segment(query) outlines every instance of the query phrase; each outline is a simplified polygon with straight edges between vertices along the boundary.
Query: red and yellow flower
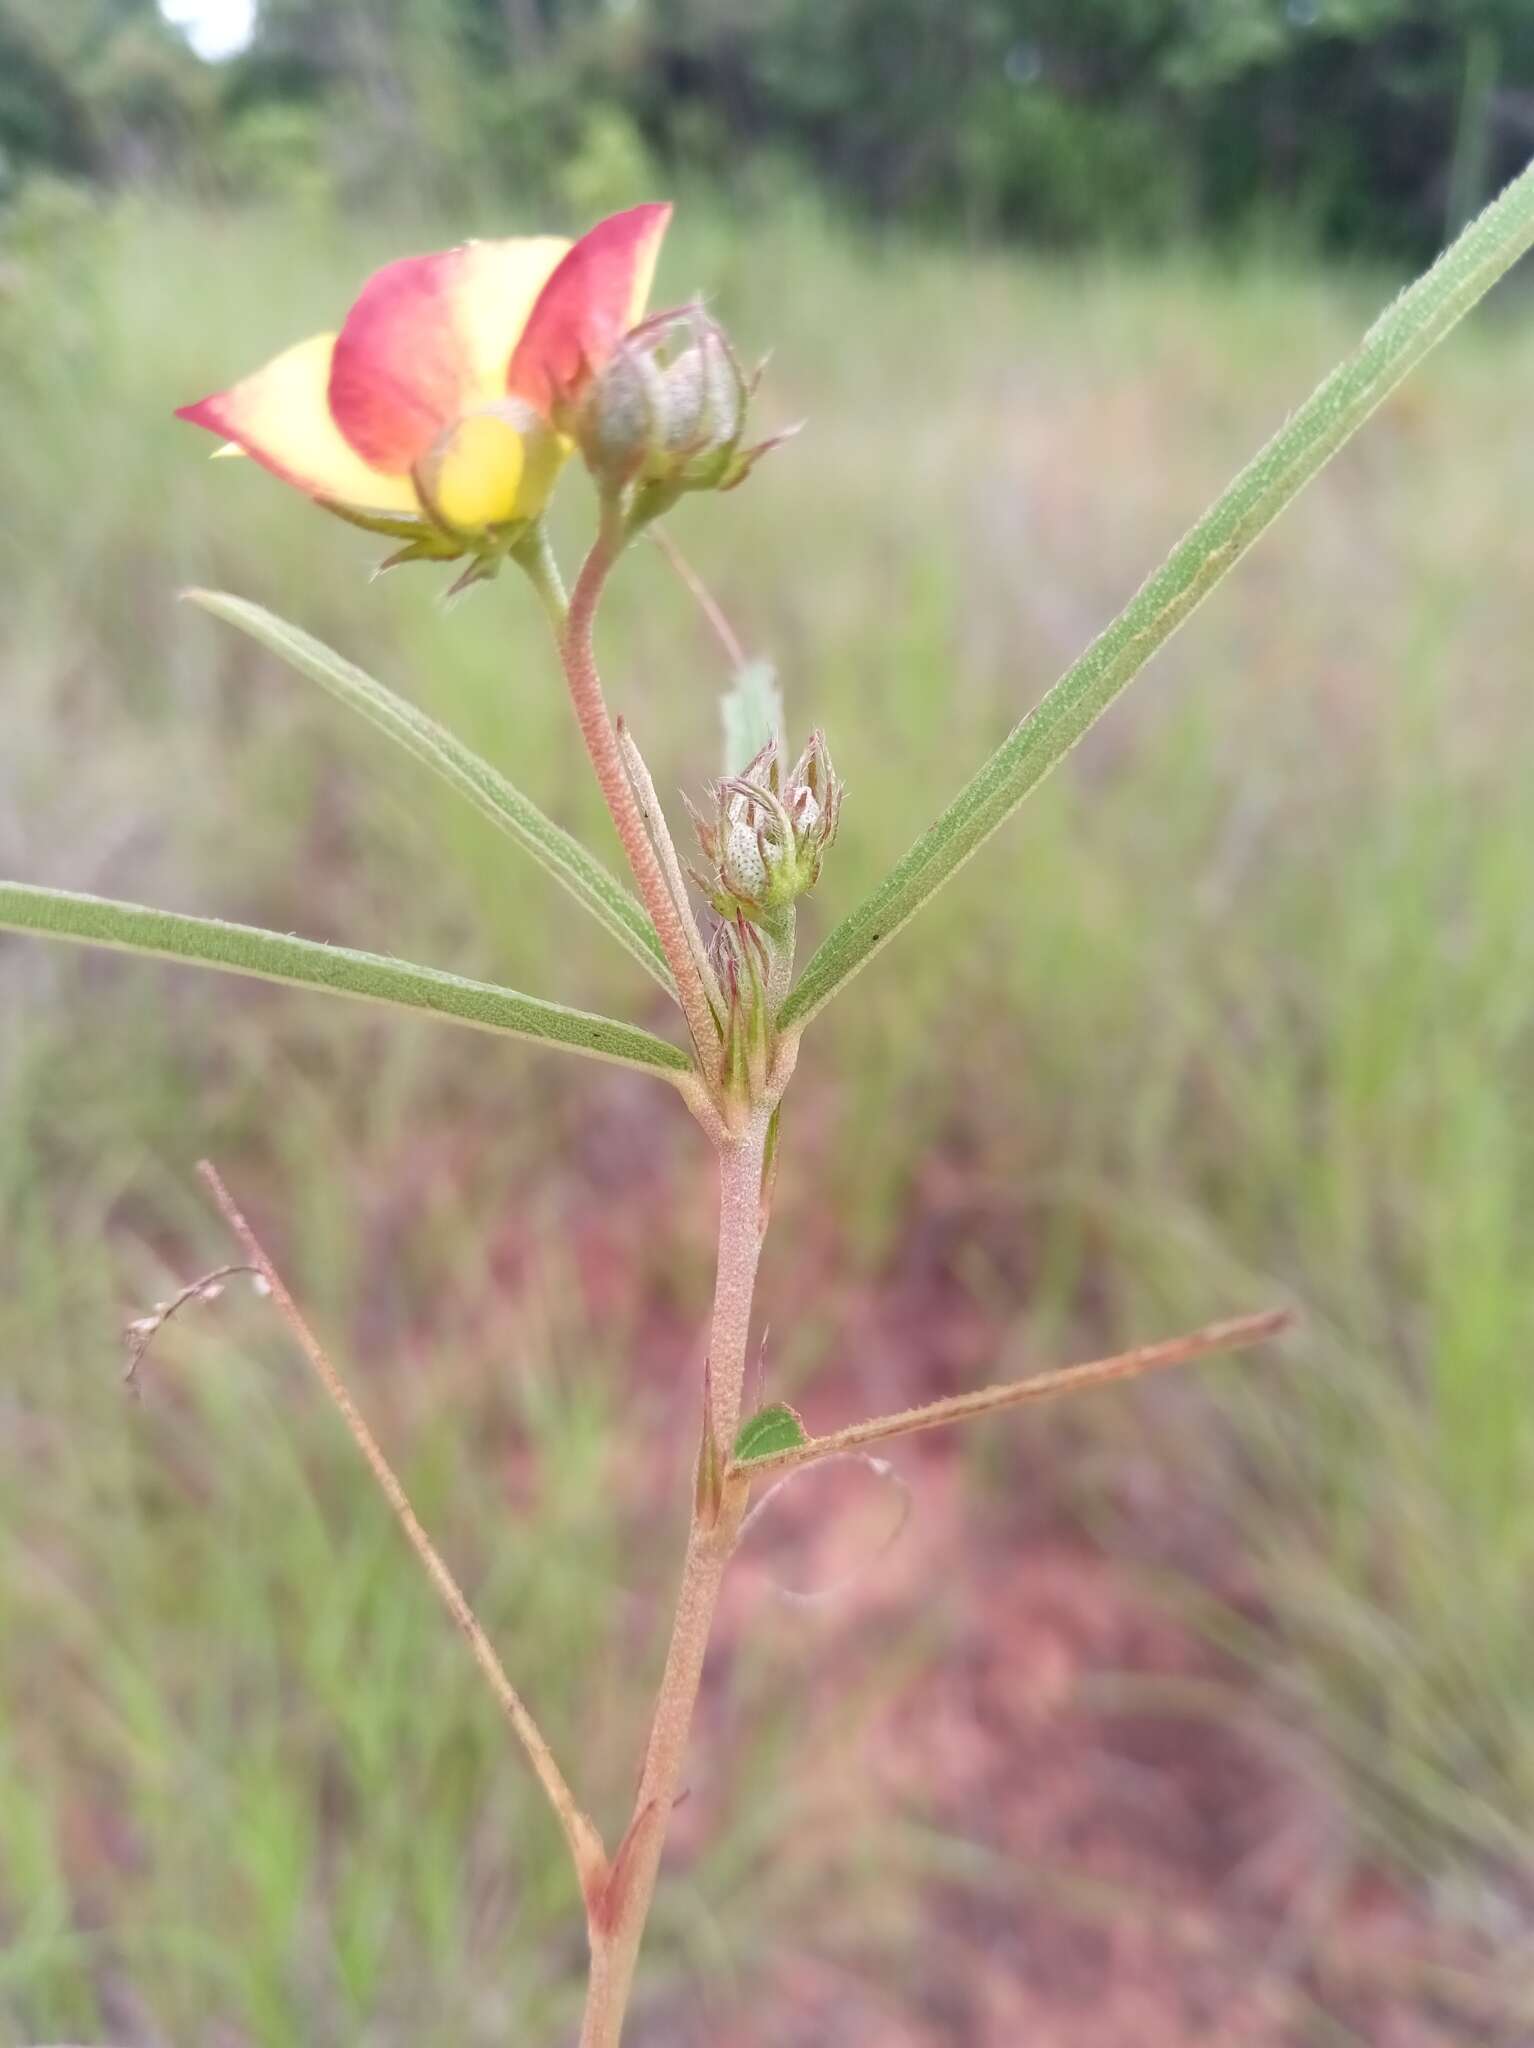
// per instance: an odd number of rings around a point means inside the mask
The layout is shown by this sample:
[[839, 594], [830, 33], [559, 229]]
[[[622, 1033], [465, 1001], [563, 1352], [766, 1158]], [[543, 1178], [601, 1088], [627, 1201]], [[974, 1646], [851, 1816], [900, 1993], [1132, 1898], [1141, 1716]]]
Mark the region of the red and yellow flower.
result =
[[231, 388], [178, 411], [341, 516], [408, 541], [406, 556], [498, 555], [541, 512], [569, 452], [580, 400], [644, 314], [670, 206], [650, 203], [609, 217], [572, 244], [553, 236], [478, 242], [389, 264], [367, 281], [339, 330], [301, 341]]

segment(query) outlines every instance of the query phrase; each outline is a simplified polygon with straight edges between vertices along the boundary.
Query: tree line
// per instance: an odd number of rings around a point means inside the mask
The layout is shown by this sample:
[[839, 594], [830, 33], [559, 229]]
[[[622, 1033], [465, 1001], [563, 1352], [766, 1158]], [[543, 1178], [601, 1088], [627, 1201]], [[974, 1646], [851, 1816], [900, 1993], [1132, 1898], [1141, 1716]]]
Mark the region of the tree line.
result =
[[234, 195], [310, 188], [374, 197], [392, 182], [452, 203], [468, 190], [583, 199], [649, 181], [700, 178], [741, 199], [798, 179], [864, 215], [965, 234], [1064, 246], [1247, 234], [1259, 227], [1324, 247], [1420, 258], [1534, 151], [1534, 0], [263, 0], [249, 49], [218, 66], [199, 61], [150, 0], [0, 0], [0, 201], [38, 175], [104, 185], [171, 179]]

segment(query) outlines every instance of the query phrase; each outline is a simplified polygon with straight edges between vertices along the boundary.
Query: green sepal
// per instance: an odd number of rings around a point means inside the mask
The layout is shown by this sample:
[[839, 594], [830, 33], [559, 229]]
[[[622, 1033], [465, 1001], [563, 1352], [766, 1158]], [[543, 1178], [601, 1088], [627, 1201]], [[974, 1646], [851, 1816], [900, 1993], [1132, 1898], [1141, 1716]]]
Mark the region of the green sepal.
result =
[[463, 551], [461, 544], [453, 543], [423, 516], [376, 514], [359, 510], [325, 498], [314, 501], [323, 509], [347, 523], [363, 530], [414, 543], [422, 549], [421, 559], [431, 555], [446, 560]]

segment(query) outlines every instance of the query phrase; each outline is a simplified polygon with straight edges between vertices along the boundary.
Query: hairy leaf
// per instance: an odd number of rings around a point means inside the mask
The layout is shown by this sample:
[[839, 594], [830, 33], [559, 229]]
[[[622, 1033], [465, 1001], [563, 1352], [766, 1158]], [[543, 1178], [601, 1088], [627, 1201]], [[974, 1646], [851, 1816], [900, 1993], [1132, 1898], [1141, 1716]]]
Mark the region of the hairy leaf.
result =
[[804, 1026], [1019, 806], [1284, 509], [1389, 393], [1534, 242], [1534, 164], [1463, 232], [1433, 267], [1391, 305], [1367, 333], [1357, 351], [1336, 368], [1200, 519], [1121, 613], [1015, 729], [880, 885], [827, 936], [780, 1012], [780, 1027]]
[[643, 907], [574, 836], [557, 825], [495, 768], [422, 711], [315, 638], [252, 602], [224, 593], [191, 588], [183, 594], [189, 601], [242, 630], [321, 686], [434, 771], [551, 873], [670, 992], [673, 986], [660, 942]]
[[556, 1045], [604, 1059], [674, 1076], [691, 1072], [691, 1062], [679, 1048], [638, 1027], [412, 963], [247, 926], [153, 909], [84, 894], [0, 881], [0, 928], [109, 947], [429, 1012], [473, 1027]]

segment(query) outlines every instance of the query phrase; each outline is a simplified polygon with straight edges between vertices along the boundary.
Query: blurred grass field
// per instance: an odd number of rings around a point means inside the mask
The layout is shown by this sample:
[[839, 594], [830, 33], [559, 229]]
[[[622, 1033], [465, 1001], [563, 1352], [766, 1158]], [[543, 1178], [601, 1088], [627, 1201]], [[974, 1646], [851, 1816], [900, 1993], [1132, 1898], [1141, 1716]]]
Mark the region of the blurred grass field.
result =
[[[1534, 1881], [1534, 1402], [1534, 968], [1533, 439], [1515, 429], [1534, 368], [1528, 305], [1506, 292], [1394, 399], [1017, 820], [812, 1031], [801, 1059], [762, 1290], [771, 1383], [804, 1405], [889, 1406], [878, 1355], [847, 1353], [848, 1302], [900, 1284], [944, 1173], [942, 1287], [994, 1332], [997, 1376], [1283, 1299], [1306, 1316], [1288, 1352], [988, 1432], [964, 1447], [980, 1539], [1039, 1460], [1058, 1460], [1062, 1498], [1113, 1548], [1125, 1472], [1168, 1504], [1164, 1539], [1121, 1560], [1145, 1601], [1179, 1603], [1251, 1666], [1260, 1698], [1321, 1757], [1351, 1845], [1494, 1933]], [[165, 1334], [136, 1404], [117, 1385], [116, 1328], [227, 1251], [190, 1172], [209, 1153], [263, 1223], [590, 1803], [606, 1819], [625, 1802], [681, 1530], [712, 1222], [706, 1154], [666, 1090], [324, 998], [3, 940], [0, 974], [0, 2038], [244, 2044], [558, 2042], [577, 2008], [578, 1910], [557, 1841], [455, 1639], [268, 1315], [238, 1291]], [[0, 310], [0, 873], [349, 940], [666, 1026], [642, 977], [499, 839], [305, 684], [174, 597], [206, 583], [266, 601], [410, 693], [615, 859], [528, 595], [508, 580], [444, 612], [430, 571], [368, 581], [370, 539], [307, 511], [251, 465], [216, 465], [168, 412], [335, 318], [373, 262], [495, 223], [369, 223], [129, 204], [22, 220], [5, 255]], [[1362, 327], [1393, 281], [1175, 261], [1040, 263], [854, 239], [808, 209], [736, 224], [684, 208], [661, 291], [707, 286], [747, 350], [773, 349], [762, 423], [809, 425], [743, 492], [671, 523], [750, 648], [781, 664], [792, 734], [822, 723], [850, 795], [811, 926], [849, 908]], [[790, 1680], [742, 1654], [699, 1747], [711, 1833], [682, 1859], [656, 1925], [652, 2011], [712, 2010], [783, 1944], [894, 1941], [915, 1909], [877, 1811], [788, 1853], [797, 1708]], [[669, 792], [715, 772], [720, 654], [657, 554], [624, 569], [603, 631], [611, 688]], [[1204, 1589], [1189, 1529], [1241, 1555], [1252, 1598], [1238, 1612]], [[935, 1586], [933, 1632], [892, 1648], [886, 1677], [952, 1651]], [[572, 476], [559, 510], [568, 555], [587, 508]]]

